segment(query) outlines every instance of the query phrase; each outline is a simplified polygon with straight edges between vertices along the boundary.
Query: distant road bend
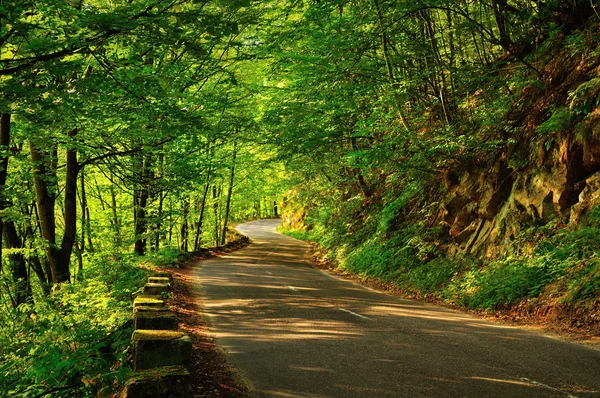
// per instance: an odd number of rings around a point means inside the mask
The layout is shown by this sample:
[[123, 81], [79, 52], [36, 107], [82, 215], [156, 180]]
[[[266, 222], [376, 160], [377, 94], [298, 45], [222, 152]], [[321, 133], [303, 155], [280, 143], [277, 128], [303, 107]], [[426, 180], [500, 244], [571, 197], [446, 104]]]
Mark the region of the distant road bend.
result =
[[231, 364], [238, 369], [250, 387], [252, 395], [258, 397], [512, 397], [600, 397], [600, 351], [515, 328], [489, 322], [449, 309], [401, 299], [369, 289], [318, 270], [304, 260], [307, 244], [275, 232], [278, 220], [261, 220], [241, 225], [237, 228], [254, 242], [246, 248], [206, 262], [198, 270], [206, 312], [210, 316], [212, 331], [226, 351]]

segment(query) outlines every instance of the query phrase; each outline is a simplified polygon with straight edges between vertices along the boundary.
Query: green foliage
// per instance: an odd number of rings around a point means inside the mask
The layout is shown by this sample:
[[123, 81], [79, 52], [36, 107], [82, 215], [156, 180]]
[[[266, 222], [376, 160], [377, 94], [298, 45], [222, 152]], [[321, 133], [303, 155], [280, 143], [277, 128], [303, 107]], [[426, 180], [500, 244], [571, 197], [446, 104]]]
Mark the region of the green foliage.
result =
[[152, 252], [144, 257], [147, 263], [155, 267], [162, 268], [173, 267], [177, 268], [181, 263], [190, 258], [190, 253], [181, 251], [178, 247], [166, 247], [161, 249], [157, 252]]
[[569, 93], [569, 98], [570, 102], [569, 106], [569, 110], [577, 114], [587, 115], [589, 113], [595, 108], [600, 105], [600, 78], [593, 78], [579, 85], [576, 89]]
[[128, 373], [127, 358], [132, 329], [131, 321], [132, 294], [142, 286], [148, 275], [147, 271], [122, 258], [96, 257], [77, 282], [73, 284], [64, 284], [47, 299], [36, 297], [35, 304], [23, 304], [15, 310], [9, 312], [1, 311], [0, 315], [3, 326], [0, 330], [0, 397], [33, 397], [51, 389], [70, 386], [61, 392], [61, 396], [73, 396], [92, 397], [103, 386], [111, 388], [122, 382]]
[[551, 115], [549, 119], [544, 122], [537, 128], [537, 132], [541, 134], [550, 134], [560, 132], [564, 132], [569, 130], [571, 126], [572, 116], [571, 112], [565, 107], [558, 107], [553, 110]]

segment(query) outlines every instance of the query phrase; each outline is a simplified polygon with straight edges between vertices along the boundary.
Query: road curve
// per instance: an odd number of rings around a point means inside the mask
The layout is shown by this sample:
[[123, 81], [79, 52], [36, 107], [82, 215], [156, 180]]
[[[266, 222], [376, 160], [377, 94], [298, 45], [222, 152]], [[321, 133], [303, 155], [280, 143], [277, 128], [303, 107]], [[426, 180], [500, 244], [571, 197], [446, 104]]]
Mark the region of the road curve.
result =
[[515, 328], [489, 322], [449, 309], [401, 299], [372, 290], [313, 268], [305, 259], [306, 243], [275, 233], [278, 220], [262, 220], [243, 224], [237, 228], [252, 239], [253, 244], [243, 249], [203, 263], [197, 270], [206, 313], [210, 318], [212, 332], [227, 353], [231, 364], [238, 369], [255, 397], [475, 397], [600, 397], [600, 351]]

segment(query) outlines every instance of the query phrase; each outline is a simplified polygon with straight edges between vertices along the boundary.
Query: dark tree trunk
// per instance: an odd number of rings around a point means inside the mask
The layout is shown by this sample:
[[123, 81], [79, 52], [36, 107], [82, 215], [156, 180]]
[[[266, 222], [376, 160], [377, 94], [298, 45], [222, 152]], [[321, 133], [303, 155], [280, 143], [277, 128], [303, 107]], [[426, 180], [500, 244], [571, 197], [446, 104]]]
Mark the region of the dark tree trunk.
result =
[[188, 249], [189, 227], [188, 219], [190, 203], [189, 197], [185, 197], [182, 202], [182, 222], [180, 230], [181, 241], [180, 250], [187, 253]]
[[[14, 300], [13, 305], [16, 307], [21, 304], [32, 301], [32, 294], [29, 276], [27, 270], [27, 261], [22, 253], [13, 253], [8, 256], [12, 278], [15, 284], [15, 292], [13, 296]], [[15, 224], [12, 220], [5, 222], [3, 234], [8, 248], [21, 249], [23, 248], [23, 242], [17, 231]]]
[[[9, 260], [11, 276], [15, 284], [15, 290], [12, 298], [14, 307], [32, 300], [32, 295], [26, 263], [26, 259], [22, 253], [13, 253], [8, 256]], [[13, 220], [2, 221], [0, 218], [0, 270], [2, 266], [2, 237], [5, 238], [7, 247], [19, 249], [23, 248], [23, 242], [18, 233]], [[5, 187], [8, 174], [8, 153], [0, 158], [0, 211], [4, 210], [10, 205], [10, 201], [5, 197]], [[0, 148], [7, 150], [10, 144], [10, 127], [11, 115], [3, 112], [0, 116]]]
[[143, 160], [138, 165], [139, 167], [137, 171], [138, 173], [139, 188], [137, 191], [137, 200], [134, 200], [135, 205], [135, 239], [134, 250], [136, 254], [143, 255], [146, 253], [147, 241], [146, 232], [147, 234], [147, 228], [146, 209], [150, 195], [149, 186], [152, 177], [151, 166], [152, 160], [150, 154], [147, 154]]
[[511, 40], [509, 32], [507, 27], [508, 23], [506, 14], [507, 12], [507, 0], [492, 0], [492, 6], [499, 34], [500, 45], [501, 44], [503, 48], [509, 50], [511, 45]]
[[[0, 116], [0, 147], [3, 149], [8, 149], [10, 142], [10, 123], [11, 115], [7, 113], [2, 113]], [[6, 208], [5, 187], [8, 169], [8, 154], [0, 159], [0, 212]], [[0, 274], [3, 270], [2, 259], [3, 250], [2, 239], [4, 224], [0, 217]]]
[[159, 204], [156, 225], [155, 237], [154, 248], [157, 252], [159, 250], [161, 237], [164, 236], [161, 231], [162, 227], [163, 208], [164, 204], [164, 200], [168, 194], [164, 193], [159, 193]]
[[85, 253], [86, 247], [86, 241], [88, 246], [88, 250], [93, 253], [94, 249], [93, 243], [91, 235], [91, 221], [89, 208], [88, 206], [87, 195], [85, 187], [85, 175], [84, 170], [81, 170], [80, 175], [80, 186], [81, 194], [80, 198], [81, 204], [81, 251]]
[[207, 196], [209, 191], [210, 183], [208, 179], [204, 188], [204, 190], [200, 210], [196, 231], [194, 243], [194, 251], [200, 250], [202, 230], [203, 226], [203, 222], [206, 205]]
[[232, 164], [230, 170], [230, 178], [227, 196], [225, 212], [223, 222], [223, 227], [221, 237], [221, 245], [225, 245], [226, 241], [227, 234], [228, 228], [228, 221], [230, 210], [230, 206], [235, 174], [235, 165], [237, 153], [237, 145], [235, 142], [234, 145], [232, 160]]
[[138, 197], [135, 218], [135, 240], [134, 249], [135, 253], [141, 256], [145, 254], [146, 250], [146, 238], [145, 236], [147, 228], [146, 227], [146, 209], [148, 198], [148, 194], [146, 189], [141, 189], [139, 199]]
[[[56, 150], [51, 154], [38, 148], [34, 142], [30, 140], [30, 147], [31, 159], [34, 164], [34, 181], [38, 214], [42, 238], [46, 241], [45, 249], [49, 266], [51, 271], [51, 281], [56, 284], [70, 281], [69, 263], [75, 241], [77, 222], [77, 180], [79, 169], [76, 150], [70, 148], [66, 149], [66, 173], [64, 193], [64, 233], [60, 247], [57, 247], [55, 209], [56, 198], [55, 193], [57, 189], [50, 189], [49, 184], [56, 184], [55, 162]], [[78, 132], [75, 128], [68, 135], [73, 138]]]

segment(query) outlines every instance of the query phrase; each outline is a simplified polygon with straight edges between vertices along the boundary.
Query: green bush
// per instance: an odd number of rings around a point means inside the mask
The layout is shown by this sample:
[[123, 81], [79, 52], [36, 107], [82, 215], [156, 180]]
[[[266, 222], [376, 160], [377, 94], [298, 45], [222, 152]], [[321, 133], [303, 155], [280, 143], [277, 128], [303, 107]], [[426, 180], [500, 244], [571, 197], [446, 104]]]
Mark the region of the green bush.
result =
[[12, 311], [0, 311], [0, 360], [0, 397], [34, 397], [51, 390], [58, 389], [56, 393], [46, 396], [69, 396], [92, 397], [103, 386], [111, 387], [120, 382], [128, 374], [127, 355], [132, 330], [131, 321], [132, 294], [142, 286], [148, 275], [147, 271], [132, 264], [131, 257], [110, 256], [93, 256], [76, 283], [64, 284], [49, 297], [34, 297], [34, 304], [24, 304]]

